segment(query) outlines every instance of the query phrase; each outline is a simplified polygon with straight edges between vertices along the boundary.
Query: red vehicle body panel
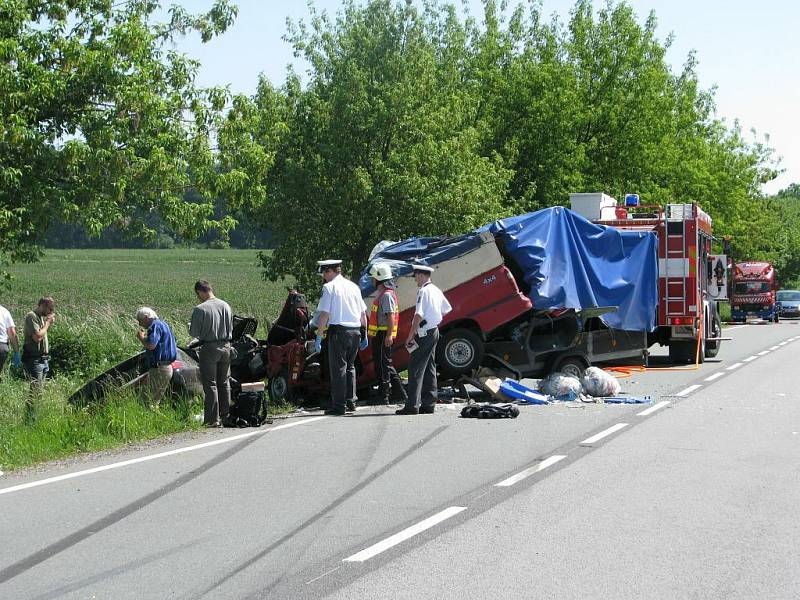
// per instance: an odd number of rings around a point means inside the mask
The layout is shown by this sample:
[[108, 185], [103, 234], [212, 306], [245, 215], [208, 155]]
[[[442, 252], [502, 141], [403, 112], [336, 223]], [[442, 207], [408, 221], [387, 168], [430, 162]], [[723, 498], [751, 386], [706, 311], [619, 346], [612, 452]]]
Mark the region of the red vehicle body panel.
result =
[[[532, 306], [530, 299], [522, 293], [509, 269], [503, 265], [499, 266], [461, 284], [447, 291], [445, 295], [452, 307], [452, 311], [446, 315], [439, 329], [445, 334], [449, 328], [463, 325], [479, 331], [483, 336], [530, 310]], [[407, 309], [400, 314], [400, 319], [398, 335], [394, 343], [393, 364], [398, 371], [406, 370], [410, 358], [404, 346], [414, 314], [414, 307]], [[375, 380], [375, 369], [370, 348], [360, 353], [362, 370], [359, 376], [359, 383], [369, 384]]]

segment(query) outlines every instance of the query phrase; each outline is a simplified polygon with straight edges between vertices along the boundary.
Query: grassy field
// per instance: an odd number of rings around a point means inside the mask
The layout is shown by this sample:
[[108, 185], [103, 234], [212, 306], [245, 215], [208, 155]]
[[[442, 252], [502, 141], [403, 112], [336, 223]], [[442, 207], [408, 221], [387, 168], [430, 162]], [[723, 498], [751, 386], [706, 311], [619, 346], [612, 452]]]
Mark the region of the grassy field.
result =
[[180, 343], [189, 340], [187, 324], [196, 301], [192, 286], [197, 279], [208, 279], [218, 296], [229, 302], [235, 314], [259, 319], [258, 337], [266, 337], [266, 325], [277, 317], [286, 296], [287, 282], [263, 282], [256, 251], [180, 249], [176, 250], [74, 250], [48, 251], [40, 263], [10, 267], [14, 278], [0, 293], [0, 303], [11, 311], [21, 333], [24, 316], [44, 294], [55, 298], [57, 318], [50, 332], [53, 377], [36, 403], [36, 422], [27, 424], [23, 419], [25, 401], [28, 394], [28, 383], [7, 368], [0, 381], [0, 470], [7, 470], [84, 451], [90, 451], [197, 427], [192, 415], [202, 411], [201, 401], [193, 400], [163, 407], [159, 413], [150, 412], [137, 397], [126, 394], [110, 395], [102, 406], [79, 409], [68, 404], [65, 399], [89, 378], [140, 350], [134, 313], [139, 306], [149, 305], [172, 326]]
[[39, 297], [50, 294], [56, 299], [56, 311], [68, 317], [84, 318], [98, 312], [132, 318], [136, 308], [143, 305], [151, 306], [163, 318], [170, 322], [178, 336], [187, 335], [185, 326], [196, 303], [193, 287], [195, 280], [205, 279], [211, 282], [217, 295], [229, 303], [236, 314], [256, 317], [262, 322], [276, 317], [285, 299], [287, 282], [263, 282], [255, 250], [223, 250], [179, 249], [175, 250], [74, 250], [48, 251], [41, 262], [28, 265], [15, 265], [8, 270], [16, 277], [2, 293], [1, 303], [19, 320], [34, 306]]

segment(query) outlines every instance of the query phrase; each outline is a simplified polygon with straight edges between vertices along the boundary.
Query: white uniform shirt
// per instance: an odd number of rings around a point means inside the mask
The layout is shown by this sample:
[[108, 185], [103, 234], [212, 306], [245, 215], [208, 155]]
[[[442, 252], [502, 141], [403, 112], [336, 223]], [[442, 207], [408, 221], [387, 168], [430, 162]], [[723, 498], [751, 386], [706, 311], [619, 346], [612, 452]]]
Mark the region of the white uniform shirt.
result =
[[441, 290], [431, 282], [427, 282], [418, 290], [415, 314], [419, 314], [425, 324], [421, 323], [419, 328], [421, 333], [433, 327], [437, 327], [443, 319], [452, 309], [450, 304]]
[[16, 328], [12, 317], [9, 311], [4, 307], [0, 306], [0, 343], [9, 343], [8, 330], [10, 328]]
[[360, 287], [339, 274], [334, 279], [324, 285], [322, 291], [322, 295], [317, 309], [330, 314], [328, 325], [340, 325], [346, 327], [361, 327], [361, 316], [367, 309], [361, 295]]

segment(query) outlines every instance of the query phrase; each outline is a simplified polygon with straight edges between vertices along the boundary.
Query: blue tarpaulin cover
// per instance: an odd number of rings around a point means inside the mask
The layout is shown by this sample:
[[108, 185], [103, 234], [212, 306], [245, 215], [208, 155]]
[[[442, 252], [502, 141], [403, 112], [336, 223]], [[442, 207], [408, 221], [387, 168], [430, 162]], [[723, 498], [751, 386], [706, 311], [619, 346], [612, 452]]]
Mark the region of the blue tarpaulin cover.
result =
[[475, 250], [483, 243], [480, 233], [472, 232], [453, 237], [410, 238], [388, 246], [375, 255], [361, 274], [359, 285], [363, 295], [367, 295], [374, 290], [369, 272], [370, 266], [378, 262], [390, 264], [395, 278], [412, 273], [411, 263], [420, 262], [432, 266], [447, 260], [451, 260]]
[[655, 328], [658, 290], [657, 237], [651, 233], [623, 231], [594, 224], [565, 207], [555, 207], [496, 221], [464, 235], [448, 238], [410, 238], [387, 247], [374, 256], [362, 274], [359, 283], [363, 295], [368, 295], [373, 289], [368, 267], [377, 262], [390, 262], [394, 276], [401, 276], [411, 272], [410, 262], [417, 260], [432, 265], [456, 258], [481, 246], [480, 233], [488, 231], [498, 240], [505, 255], [515, 262], [524, 275], [525, 282], [517, 282], [526, 290], [536, 309], [580, 309], [617, 306], [618, 310], [600, 317], [608, 327], [633, 331], [651, 331]]
[[477, 230], [491, 232], [500, 241], [506, 255], [515, 261], [524, 274], [525, 281], [530, 289], [528, 294], [536, 309], [572, 308], [576, 310], [617, 305], [618, 311], [600, 316], [608, 327], [634, 331], [651, 331], [655, 328], [658, 299], [658, 282], [657, 237], [651, 233], [624, 231], [594, 224], [569, 209], [556, 207], [496, 221]]

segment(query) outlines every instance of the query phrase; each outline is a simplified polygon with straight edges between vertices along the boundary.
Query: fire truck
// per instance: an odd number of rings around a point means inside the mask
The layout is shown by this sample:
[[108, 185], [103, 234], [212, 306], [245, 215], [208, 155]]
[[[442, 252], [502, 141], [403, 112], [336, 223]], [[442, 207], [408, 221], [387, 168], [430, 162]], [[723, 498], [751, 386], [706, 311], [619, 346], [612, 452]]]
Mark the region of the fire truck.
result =
[[733, 290], [731, 296], [731, 320], [735, 322], [745, 322], [748, 317], [752, 317], [775, 322], [779, 321], [777, 306], [776, 293], [779, 287], [774, 266], [769, 262], [761, 261], [737, 262], [733, 269]]
[[639, 206], [638, 195], [628, 195], [623, 206], [618, 206], [613, 198], [600, 194], [596, 202], [589, 202], [594, 212], [587, 215], [585, 206], [581, 206], [591, 194], [579, 194], [573, 203], [573, 209], [599, 224], [631, 231], [650, 232], [658, 237], [659, 299], [657, 313], [657, 329], [649, 335], [648, 343], [668, 346], [670, 359], [676, 362], [699, 361], [716, 356], [720, 347], [722, 330], [718, 302], [727, 299], [727, 256], [712, 254], [712, 218], [695, 203], [669, 204], [665, 206]]

